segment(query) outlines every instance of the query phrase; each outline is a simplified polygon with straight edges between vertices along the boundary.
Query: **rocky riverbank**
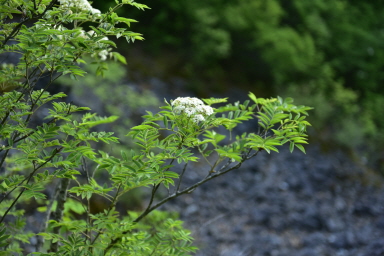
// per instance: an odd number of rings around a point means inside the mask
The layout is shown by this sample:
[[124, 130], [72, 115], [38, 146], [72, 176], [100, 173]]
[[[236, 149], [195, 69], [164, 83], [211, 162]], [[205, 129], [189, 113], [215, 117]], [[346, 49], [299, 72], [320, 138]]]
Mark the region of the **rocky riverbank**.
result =
[[[353, 161], [344, 153], [340, 151], [328, 154], [324, 153], [316, 146], [309, 146], [307, 156], [298, 151], [291, 154], [286, 150], [270, 155], [264, 152], [238, 169], [209, 182], [200, 187], [190, 194], [181, 197], [161, 209], [180, 211], [181, 218], [192, 232], [200, 249], [196, 256], [218, 255], [223, 256], [321, 256], [375, 256], [384, 255], [384, 190], [381, 186], [382, 179]], [[186, 181], [191, 182], [198, 177], [196, 170], [191, 170]]]

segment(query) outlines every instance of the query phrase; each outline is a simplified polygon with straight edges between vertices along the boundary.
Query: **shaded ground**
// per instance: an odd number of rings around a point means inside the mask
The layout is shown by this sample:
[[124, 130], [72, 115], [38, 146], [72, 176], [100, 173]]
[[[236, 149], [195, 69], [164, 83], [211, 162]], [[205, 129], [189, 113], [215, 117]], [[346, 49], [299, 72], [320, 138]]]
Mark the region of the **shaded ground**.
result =
[[[202, 249], [195, 255], [202, 256], [216, 255], [229, 256], [288, 256], [292, 255], [299, 256], [323, 255], [374, 256], [384, 255], [384, 189], [380, 187], [381, 178], [369, 173], [350, 161], [344, 153], [323, 154], [313, 145], [305, 155], [298, 151], [291, 154], [283, 149], [280, 154], [269, 154], [263, 153], [237, 170], [209, 182], [191, 193], [177, 199], [161, 209], [175, 210], [181, 213], [181, 219], [185, 221], [185, 226], [192, 230], [196, 243]], [[194, 170], [189, 170], [189, 182], [198, 177]]]

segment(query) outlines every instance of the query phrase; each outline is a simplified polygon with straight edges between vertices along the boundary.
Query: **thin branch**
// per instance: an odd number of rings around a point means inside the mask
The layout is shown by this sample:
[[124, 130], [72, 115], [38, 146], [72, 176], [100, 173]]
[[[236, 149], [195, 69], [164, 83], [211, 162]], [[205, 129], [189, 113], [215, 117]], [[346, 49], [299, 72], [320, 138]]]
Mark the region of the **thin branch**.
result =
[[11, 149], [7, 149], [4, 154], [0, 162], [0, 168], [2, 166], [10, 150]]
[[[16, 186], [6, 194], [4, 195], [0, 201], [0, 203], [6, 198], [16, 189], [22, 185], [26, 180], [28, 185], [28, 183], [36, 171], [37, 170], [39, 169], [49, 161], [53, 158], [54, 155], [52, 156], [45, 162], [32, 172], [29, 176], [25, 178]], [[60, 149], [59, 147], [59, 151], [55, 152], [55, 154], [62, 150], [62, 146]]]
[[[216, 160], [214, 164], [211, 166], [211, 170], [208, 172], [207, 177], [211, 175], [213, 173], [215, 173], [215, 169], [216, 167], [220, 162], [220, 155]], [[228, 160], [228, 161], [224, 168], [226, 168], [230, 162], [230, 160]]]
[[33, 110], [37, 104], [38, 101], [50, 85], [60, 77], [61, 77], [62, 74], [60, 74], [54, 78], [52, 77], [53, 73], [53, 71], [52, 69], [50, 76], [50, 80], [47, 84], [43, 89], [40, 94], [35, 101], [36, 102], [32, 102], [30, 109], [30, 110], [32, 113], [27, 116], [25, 123], [28, 123], [30, 119], [34, 113]]
[[[22, 137], [19, 138], [15, 140], [14, 139], [14, 143], [16, 143], [24, 139], [25, 139], [33, 134], [37, 131], [37, 127], [36, 129], [28, 133]], [[47, 125], [52, 123], [58, 120], [55, 118], [54, 118], [52, 119], [46, 123], [44, 124], [48, 124]], [[69, 116], [70, 114], [71, 107], [71, 103], [69, 103], [69, 106], [66, 116]]]
[[[55, 202], [60, 190], [60, 184], [59, 182], [56, 186], [56, 188], [53, 196], [48, 206], [47, 205], [47, 210], [45, 214], [44, 222], [41, 225], [40, 232], [45, 232], [48, 227], [48, 223], [51, 215], [52, 209], [54, 202]], [[37, 240], [36, 249], [38, 251], [40, 251], [44, 243], [44, 239], [45, 240], [43, 236], [37, 236]]]
[[188, 164], [187, 162], [184, 166], [184, 167], [180, 176], [179, 179], [175, 192], [176, 193], [178, 192], [182, 181], [183, 176], [186, 170], [186, 168]]
[[5, 38], [1, 46], [2, 47], [14, 36], [16, 35], [21, 28], [23, 24], [27, 22], [28, 21], [30, 20], [28, 19], [24, 19], [26, 20], [22, 20], [20, 23], [19, 22], [17, 26], [15, 26], [11, 33]]
[[224, 171], [215, 173], [216, 174], [211, 175], [189, 187], [183, 190], [179, 191], [168, 197], [162, 200], [156, 204], [149, 208], [147, 212], [143, 212], [138, 218], [134, 220], [134, 222], [138, 222], [143, 218], [150, 212], [167, 202], [183, 194], [190, 193], [196, 188], [210, 180], [217, 177], [222, 175], [230, 171], [237, 169], [241, 166], [241, 162]]
[[152, 205], [155, 195], [157, 191], [160, 186], [161, 183], [158, 184], [153, 186], [151, 194], [151, 197], [147, 207], [145, 211], [143, 212], [148, 212]]
[[[118, 199], [120, 190], [122, 186], [122, 183], [120, 183], [115, 195], [111, 204], [109, 207], [108, 211], [107, 212], [107, 217], [110, 214], [111, 210], [115, 207], [117, 199]], [[101, 234], [102, 234], [102, 230], [101, 232], [100, 229], [94, 238], [92, 242], [91, 240], [91, 245], [93, 245]]]
[[204, 154], [203, 150], [201, 150], [200, 145], [196, 148], [198, 148], [198, 150], [202, 156], [209, 165], [210, 166], [212, 167], [212, 165], [209, 161]]
[[219, 171], [209, 176], [189, 187], [181, 191], [179, 191], [168, 197], [162, 200], [148, 209], [150, 211], [146, 212], [148, 213], [144, 212], [133, 222], [138, 222], [150, 212], [157, 208], [166, 202], [183, 194], [189, 193], [199, 186], [214, 178], [218, 177], [233, 170], [240, 168], [240, 167], [244, 161], [248, 160], [256, 156], [261, 151], [259, 150], [253, 154], [247, 156], [243, 158], [243, 161], [239, 162], [235, 165], [226, 170], [224, 169], [228, 167], [228, 166], [230, 162], [225, 164], [223, 167], [221, 167]]
[[[87, 217], [86, 215], [87, 223], [89, 228], [87, 228], [87, 238], [88, 236], [90, 241], [92, 240], [91, 227], [92, 226], [90, 214], [91, 210], [90, 198], [87, 197], [87, 204], [86, 209]], [[87, 179], [87, 183], [90, 184], [91, 179], [90, 181], [89, 173], [88, 171], [86, 162], [84, 157], [83, 156], [81, 160], [82, 162], [82, 167], [83, 173], [85, 173]]]
[[[250, 153], [243, 157], [242, 161], [237, 163], [237, 164], [227, 169], [226, 168], [230, 165], [230, 161], [223, 166], [221, 167], [219, 171], [213, 173], [202, 180], [181, 191], [177, 191], [173, 194], [172, 195], [165, 198], [154, 205], [149, 207], [139, 216], [133, 221], [133, 223], [137, 223], [138, 222], [145, 217], [151, 212], [165, 203], [179, 196], [187, 193], [191, 193], [194, 189], [214, 178], [218, 177], [233, 170], [240, 168], [240, 167], [244, 161], [248, 160], [256, 156], [262, 150], [259, 150], [252, 154], [250, 154]], [[121, 236], [117, 238], [113, 239], [104, 251], [104, 255], [106, 253], [115, 245], [121, 240]], [[126, 234], [130, 231], [126, 231], [121, 234], [124, 235]], [[151, 201], [150, 205], [151, 203], [152, 205], [152, 199]]]
[[88, 183], [90, 183], [90, 178], [89, 173], [87, 168], [87, 164], [84, 157], [82, 157], [82, 168], [83, 172], [86, 176]]
[[[36, 67], [31, 73], [28, 77], [28, 75], [26, 75], [26, 79], [23, 85], [24, 91], [23, 89], [20, 95], [16, 100], [15, 103], [19, 102], [23, 97], [24, 95], [29, 94], [30, 94], [30, 90], [33, 88], [29, 88], [29, 77], [32, 77], [33, 74], [34, 76], [38, 69], [38, 67]], [[8, 118], [10, 114], [13, 110], [15, 108], [11, 108], [6, 114], [3, 119], [1, 123], [1, 125], [5, 125], [4, 124]], [[27, 69], [26, 67], [26, 71], [27, 73]]]
[[[151, 194], [150, 202], [149, 202], [147, 207], [144, 211], [140, 216], [144, 215], [145, 217], [151, 210], [152, 212], [151, 208], [156, 192], [159, 187], [161, 183], [158, 184], [153, 186]], [[104, 254], [116, 244], [121, 238], [115, 238], [117, 239], [113, 239], [109, 245], [104, 251]], [[126, 231], [122, 233], [127, 235], [128, 231]], [[137, 222], [137, 218], [135, 221], [132, 222]]]
[[4, 40], [1, 46], [2, 47], [13, 37], [18, 33], [22, 26], [24, 24], [30, 20], [37, 19], [38, 19], [44, 16], [47, 11], [52, 8], [54, 4], [56, 4], [58, 0], [53, 0], [46, 8], [41, 14], [37, 15], [36, 16], [29, 19], [27, 18], [23, 20], [16, 26], [14, 28], [11, 32]]
[[[27, 185], [33, 176], [37, 171], [38, 170], [46, 164], [53, 159], [54, 156], [60, 152], [63, 148], [64, 147], [59, 147], [61, 148], [55, 148], [53, 153], [45, 162], [34, 168], [33, 172], [30, 174], [26, 183]], [[26, 190], [25, 186], [20, 192], [19, 194], [14, 200], [11, 205], [6, 211], [2, 217], [0, 221], [1, 224], [9, 212], [13, 207], [24, 192]], [[22, 183], [26, 180], [24, 178], [24, 180]], [[7, 197], [9, 194], [8, 192]]]
[[[53, 214], [53, 220], [60, 222], [62, 218], [64, 209], [64, 205], [67, 199], [67, 193], [70, 181], [70, 179], [66, 178], [62, 178], [59, 187], [59, 191], [57, 197], [57, 205], [56, 210]], [[52, 252], [57, 252], [58, 248], [58, 242], [54, 243], [51, 243], [50, 250]], [[59, 225], [53, 229], [53, 233], [58, 234], [60, 229]]]

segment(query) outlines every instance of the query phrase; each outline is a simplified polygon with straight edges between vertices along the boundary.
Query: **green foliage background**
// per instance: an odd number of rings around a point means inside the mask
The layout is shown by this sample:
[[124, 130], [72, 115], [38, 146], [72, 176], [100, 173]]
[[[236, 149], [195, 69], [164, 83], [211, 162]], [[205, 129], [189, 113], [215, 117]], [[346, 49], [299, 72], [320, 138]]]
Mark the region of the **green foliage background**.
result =
[[[155, 93], [145, 89], [140, 89], [128, 84], [124, 81], [125, 73], [125, 68], [122, 64], [109, 60], [106, 64], [108, 69], [104, 71], [103, 77], [95, 75], [99, 66], [95, 64], [84, 65], [84, 69], [88, 74], [83, 77], [77, 77], [75, 81], [69, 77], [61, 77], [57, 82], [69, 87], [75, 100], [91, 109], [101, 115], [109, 116], [114, 115], [120, 117], [116, 121], [110, 124], [106, 124], [100, 129], [113, 130], [116, 136], [120, 138], [121, 146], [117, 145], [108, 149], [115, 153], [127, 147], [133, 147], [134, 145], [130, 139], [125, 136], [127, 127], [132, 127], [133, 125], [141, 122], [141, 116], [146, 113], [145, 111], [153, 108], [157, 109], [161, 104]], [[88, 64], [93, 61], [87, 59]]]
[[[312, 1], [296, 0], [289, 1], [277, 0], [236, 0], [232, 1], [216, 0], [166, 0], [150, 1], [142, 1], [153, 9], [142, 12], [131, 12], [130, 16], [141, 22], [134, 24], [134, 28], [144, 34], [146, 41], [135, 44], [131, 50], [124, 54], [137, 58], [128, 63], [132, 67], [140, 69], [147, 75], [178, 76], [185, 78], [190, 89], [201, 95], [207, 95], [211, 91], [225, 93], [231, 86], [254, 91], [261, 96], [268, 96], [276, 94], [293, 96], [299, 103], [314, 105], [315, 109], [311, 119], [317, 130], [315, 136], [328, 143], [332, 141], [339, 145], [362, 149], [366, 155], [376, 160], [377, 168], [383, 168], [383, 148], [379, 146], [384, 144], [384, 95], [381, 88], [384, 80], [384, 29], [384, 1], [332, 0], [316, 0]], [[151, 71], [145, 68], [146, 56], [153, 56]], [[94, 2], [100, 8], [105, 8], [108, 3]], [[138, 53], [143, 54], [142, 62], [139, 57]]]

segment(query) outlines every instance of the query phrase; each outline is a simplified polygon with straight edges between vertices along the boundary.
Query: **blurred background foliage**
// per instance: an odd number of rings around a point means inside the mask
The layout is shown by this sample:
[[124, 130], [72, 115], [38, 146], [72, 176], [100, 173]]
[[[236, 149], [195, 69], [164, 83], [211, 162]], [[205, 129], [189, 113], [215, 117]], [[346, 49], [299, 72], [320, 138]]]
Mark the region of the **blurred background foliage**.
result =
[[[187, 85], [185, 89], [198, 96], [205, 97], [215, 94], [224, 95], [234, 88], [252, 91], [257, 95], [263, 97], [277, 95], [294, 97], [297, 103], [307, 104], [316, 107], [312, 113], [313, 133], [312, 140], [317, 139], [331, 150], [335, 145], [358, 150], [360, 156], [367, 157], [375, 169], [384, 171], [384, 94], [382, 88], [384, 77], [384, 1], [330, 0], [287, 0], [159, 0], [155, 1], [141, 0], [140, 2], [153, 8], [144, 12], [129, 8], [120, 10], [120, 14], [136, 19], [138, 23], [132, 24], [132, 31], [143, 33], [146, 40], [118, 49], [128, 58], [128, 70], [134, 70], [136, 75], [140, 73], [144, 77], [158, 77], [166, 81], [176, 77], [184, 79]], [[94, 7], [102, 9], [108, 8], [113, 1], [94, 1]]]
[[[78, 77], [74, 80], [67, 76], [64, 76], [59, 79], [60, 84], [70, 87], [71, 94], [70, 95], [71, 99], [76, 105], [87, 106], [94, 112], [102, 116], [110, 116], [114, 115], [119, 117], [115, 122], [94, 127], [100, 131], [105, 130], [114, 132], [115, 136], [119, 138], [121, 144], [115, 145], [111, 148], [108, 148], [108, 152], [119, 155], [121, 150], [128, 146], [134, 148], [135, 146], [131, 139], [125, 136], [128, 132], [128, 129], [141, 121], [141, 116], [146, 114], [146, 110], [151, 110], [156, 107], [156, 110], [161, 104], [154, 92], [152, 92], [144, 88], [140, 88], [136, 85], [126, 80], [125, 75], [125, 67], [116, 62], [108, 62], [101, 66], [97, 63], [92, 63], [90, 59], [85, 59], [87, 62], [83, 69], [88, 73], [83, 77]], [[98, 68], [109, 68], [103, 72], [103, 77], [96, 75]]]

